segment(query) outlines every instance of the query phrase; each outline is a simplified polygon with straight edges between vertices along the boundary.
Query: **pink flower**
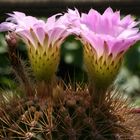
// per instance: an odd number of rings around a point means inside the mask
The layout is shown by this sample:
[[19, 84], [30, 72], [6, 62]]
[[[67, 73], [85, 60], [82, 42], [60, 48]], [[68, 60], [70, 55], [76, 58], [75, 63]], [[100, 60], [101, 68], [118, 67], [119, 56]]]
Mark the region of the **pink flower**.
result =
[[[106, 48], [107, 50], [106, 55], [112, 55], [114, 59], [120, 53], [125, 53], [136, 41], [140, 40], [140, 34], [138, 31], [140, 30], [135, 26], [139, 23], [137, 21], [136, 23], [130, 15], [128, 15], [121, 19], [120, 17], [120, 13], [119, 11], [113, 12], [114, 11], [110, 8], [107, 8], [103, 14], [102, 15], [92, 8], [87, 15], [83, 13], [81, 17], [81, 24], [83, 24], [85, 28], [84, 27], [81, 31], [81, 35], [83, 39], [87, 42], [91, 44], [92, 48], [93, 47], [97, 54], [98, 59], [99, 58], [104, 55], [104, 52]], [[106, 44], [107, 48], [105, 46]]]
[[50, 80], [53, 76], [54, 75], [56, 70], [59, 63], [59, 59], [60, 53], [59, 48], [64, 39], [69, 35], [69, 33], [66, 29], [66, 27], [61, 23], [63, 22], [56, 19], [56, 17], [61, 14], [58, 14], [48, 18], [47, 21], [40, 20], [36, 18], [31, 16], [27, 16], [23, 13], [19, 12], [13, 12], [13, 14], [8, 14], [10, 17], [7, 18], [6, 21], [0, 24], [0, 31], [10, 31], [14, 32], [26, 43], [28, 51], [29, 57], [34, 73], [38, 79], [50, 81]]
[[71, 10], [73, 9], [68, 9], [67, 13], [66, 13], [60, 17], [58, 22], [64, 26], [66, 29], [67, 27], [67, 31], [72, 34], [76, 34], [79, 35], [80, 31], [79, 24], [80, 26], [80, 19], [81, 19], [79, 11], [77, 9]]
[[[51, 16], [53, 17], [48, 18], [46, 22], [42, 20], [40, 20], [36, 18], [31, 16], [27, 16], [23, 13], [19, 12], [13, 12], [13, 14], [7, 14], [11, 17], [9, 17], [5, 20], [7, 21], [0, 24], [0, 31], [13, 31], [23, 39], [28, 46], [32, 45], [33, 47], [37, 48], [39, 44], [44, 47], [49, 47], [50, 45], [54, 46], [52, 45], [59, 40], [61, 40], [65, 38], [68, 34], [66, 31], [66, 30], [63, 25], [57, 22], [56, 17], [58, 15]], [[48, 38], [48, 42], [45, 42], [45, 37], [47, 36]]]
[[139, 40], [140, 40], [140, 35], [139, 30], [136, 26], [138, 25], [138, 22], [135, 22], [133, 18], [129, 15], [121, 19], [119, 11], [113, 12], [112, 8], [107, 8], [103, 14], [102, 15], [95, 10], [91, 9], [88, 14], [82, 13], [79, 24], [78, 26], [79, 30], [76, 29], [78, 27], [73, 27], [73, 31], [74, 31], [76, 35], [78, 35], [84, 46], [83, 48], [84, 52], [84, 64], [85, 64], [90, 81], [92, 81], [97, 89], [107, 88], [113, 81], [119, 71], [122, 62], [122, 58], [125, 52], [134, 44]]

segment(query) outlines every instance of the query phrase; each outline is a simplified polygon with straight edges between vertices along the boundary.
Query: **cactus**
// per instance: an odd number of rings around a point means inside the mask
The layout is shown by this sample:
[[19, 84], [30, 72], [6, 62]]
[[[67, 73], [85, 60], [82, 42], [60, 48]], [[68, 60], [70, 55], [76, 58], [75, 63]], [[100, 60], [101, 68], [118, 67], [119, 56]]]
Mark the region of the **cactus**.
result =
[[138, 120], [137, 116], [133, 113], [131, 113], [131, 108], [127, 99], [123, 99], [121, 94], [118, 90], [113, 88], [106, 91], [104, 102], [100, 102], [97, 104], [94, 103], [93, 98], [93, 92], [97, 91], [91, 91], [90, 86], [85, 84], [86, 85], [81, 86], [77, 84], [76, 88], [71, 85], [67, 86], [61, 81], [55, 80], [51, 84], [47, 82], [43, 81], [39, 81], [33, 82], [30, 77], [27, 73], [27, 69], [24, 65], [22, 61], [16, 54], [16, 42], [13, 34], [7, 37], [7, 41], [9, 50], [9, 56], [14, 71], [19, 80], [20, 87], [23, 87], [19, 90], [11, 93], [7, 93], [3, 92], [1, 95], [0, 112], [0, 139], [3, 140], [44, 140], [139, 140], [139, 131], [137, 122]]
[[[31, 16], [27, 16], [23, 13], [19, 12], [13, 12], [13, 14], [9, 14], [10, 17], [5, 22], [0, 24], [0, 31], [11, 31], [6, 38], [8, 46], [9, 59], [10, 59], [14, 74], [17, 78], [19, 84], [18, 88], [13, 91], [1, 91], [0, 98], [0, 140], [83, 140], [140, 140], [139, 117], [131, 108], [129, 100], [124, 98], [122, 93], [116, 88], [111, 85], [118, 72], [122, 62], [123, 56], [127, 49], [139, 39], [140, 35], [137, 28], [132, 28], [139, 24], [128, 16], [123, 19], [120, 19], [120, 12], [115, 12], [109, 7], [101, 16], [96, 10], [91, 9], [88, 14], [82, 13], [81, 17], [78, 10], [67, 10], [69, 12], [58, 18], [56, 18], [57, 14], [47, 19], [47, 22], [43, 21]], [[59, 62], [60, 47], [66, 37], [74, 33], [83, 44], [84, 63], [87, 69], [88, 83], [82, 84], [75, 83], [66, 85], [64, 81], [56, 78], [55, 72], [56, 72]], [[27, 47], [29, 58], [29, 64], [27, 67], [24, 63], [18, 56], [16, 52], [18, 44], [16, 40], [17, 36], [24, 41]], [[96, 20], [92, 22], [91, 18]], [[29, 75], [29, 69], [32, 70]], [[130, 33], [127, 36], [126, 33]]]
[[[138, 127], [135, 114], [131, 113], [131, 110], [128, 104], [127, 100], [122, 100], [122, 96], [118, 95], [118, 91], [110, 91], [106, 94], [106, 98], [104, 102], [98, 106], [94, 106], [90, 93], [87, 86], [82, 89], [79, 85], [76, 90], [71, 87], [65, 87], [61, 84], [57, 85], [54, 89], [54, 86], [48, 87], [44, 84], [40, 84], [42, 85], [37, 85], [36, 92], [32, 98], [28, 95], [24, 96], [16, 96], [13, 92], [13, 96], [9, 97], [8, 102], [5, 93], [1, 98], [2, 102], [0, 106], [0, 138], [3, 140], [9, 139], [8, 140], [16, 139], [14, 140], [57, 140], [94, 140], [138, 140]], [[48, 96], [42, 96], [48, 94], [50, 87], [53, 91], [53, 96], [49, 98]]]

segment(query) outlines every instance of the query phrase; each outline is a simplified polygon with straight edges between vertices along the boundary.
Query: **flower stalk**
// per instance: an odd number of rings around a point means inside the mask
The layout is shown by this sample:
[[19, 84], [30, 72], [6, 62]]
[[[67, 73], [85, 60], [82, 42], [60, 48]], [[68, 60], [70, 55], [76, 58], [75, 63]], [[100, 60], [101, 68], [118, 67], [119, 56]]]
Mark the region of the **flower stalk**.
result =
[[43, 80], [49, 83], [50, 82], [54, 79], [56, 70], [57, 70], [58, 64], [59, 64], [60, 56], [59, 46], [57, 46], [57, 43], [55, 47], [53, 47], [51, 46], [46, 48], [42, 47], [39, 43], [38, 45], [38, 49], [37, 49], [33, 47], [29, 47], [28, 55], [30, 60], [32, 69], [36, 78], [39, 80]]
[[118, 54], [117, 59], [113, 60], [112, 55], [107, 56], [107, 47], [105, 42], [104, 47], [106, 48], [103, 55], [98, 59], [97, 58], [97, 54], [95, 50], [90, 45], [90, 44], [85, 45], [84, 50], [84, 62], [86, 66], [87, 72], [89, 76], [89, 81], [94, 84], [96, 88], [101, 89], [107, 89], [112, 83], [116, 77], [119, 71], [120, 67], [122, 63], [122, 53]]

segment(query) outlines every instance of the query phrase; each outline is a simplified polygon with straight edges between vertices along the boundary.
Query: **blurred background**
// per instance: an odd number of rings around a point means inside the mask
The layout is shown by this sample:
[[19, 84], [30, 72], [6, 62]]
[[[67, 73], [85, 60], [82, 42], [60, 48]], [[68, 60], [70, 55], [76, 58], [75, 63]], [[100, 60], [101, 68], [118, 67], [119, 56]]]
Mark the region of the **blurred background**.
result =
[[[73, 8], [71, 9], [77, 8], [81, 12], [87, 12], [91, 8], [95, 9], [102, 13], [109, 6], [115, 10], [120, 10], [122, 16], [129, 14], [133, 15], [138, 21], [140, 17], [140, 0], [0, 0], [0, 22], [3, 22], [7, 17], [6, 13], [14, 11], [19, 11], [24, 12], [28, 15], [35, 16], [39, 18], [47, 18], [47, 17], [60, 12], [66, 12], [68, 8]], [[87, 82], [87, 76], [84, 67], [83, 62], [83, 58], [82, 45], [79, 41], [75, 40], [75, 36], [69, 36], [63, 44], [61, 48], [61, 59], [59, 67], [57, 73], [58, 77], [60, 77], [67, 83], [71, 82], [75, 82], [82, 83]], [[125, 95], [130, 97], [135, 106], [140, 106], [140, 42], [137, 42], [127, 53], [125, 56], [124, 62], [119, 74], [115, 83], [124, 93]], [[0, 36], [0, 88], [6, 90], [14, 90], [18, 86], [13, 75], [8, 57], [6, 43], [4, 38], [4, 34], [1, 33]], [[25, 45], [21, 42], [18, 48], [20, 57], [26, 61], [28, 59], [26, 50]]]

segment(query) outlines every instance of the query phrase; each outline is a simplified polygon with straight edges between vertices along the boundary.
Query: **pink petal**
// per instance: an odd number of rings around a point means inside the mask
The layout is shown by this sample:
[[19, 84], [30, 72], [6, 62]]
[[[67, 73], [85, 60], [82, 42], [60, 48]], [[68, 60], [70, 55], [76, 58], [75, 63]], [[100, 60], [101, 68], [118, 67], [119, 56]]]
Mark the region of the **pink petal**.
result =
[[135, 28], [133, 29], [128, 29], [123, 31], [119, 34], [118, 38], [123, 38], [123, 39], [136, 35], [138, 33], [139, 29]]
[[35, 33], [37, 38], [38, 38], [39, 43], [43, 46], [44, 44], [43, 45], [45, 37], [45, 32], [43, 28], [41, 27], [36, 27], [34, 30]]
[[85, 33], [81, 33], [83, 38], [92, 45], [92, 46], [96, 51], [96, 52], [99, 59], [103, 54], [104, 50], [104, 40], [103, 40], [99, 37], [98, 37], [91, 32], [86, 32], [88, 33], [83, 32]]
[[55, 28], [51, 30], [48, 32], [49, 37], [49, 41], [51, 42], [48, 42], [52, 44], [53, 47], [53, 45], [56, 41], [61, 39], [67, 36], [67, 35], [64, 29], [60, 28]]
[[4, 22], [0, 24], [0, 32], [10, 31], [14, 31], [16, 29], [16, 25], [12, 23], [8, 22]]
[[103, 16], [108, 16], [114, 14], [112, 9], [109, 7], [104, 11]]
[[36, 49], [37, 45], [37, 40], [34, 40], [34, 39], [31, 34], [29, 30], [17, 30], [16, 32], [21, 38], [22, 39], [24, 40], [27, 45], [29, 45], [29, 40], [30, 42]]

